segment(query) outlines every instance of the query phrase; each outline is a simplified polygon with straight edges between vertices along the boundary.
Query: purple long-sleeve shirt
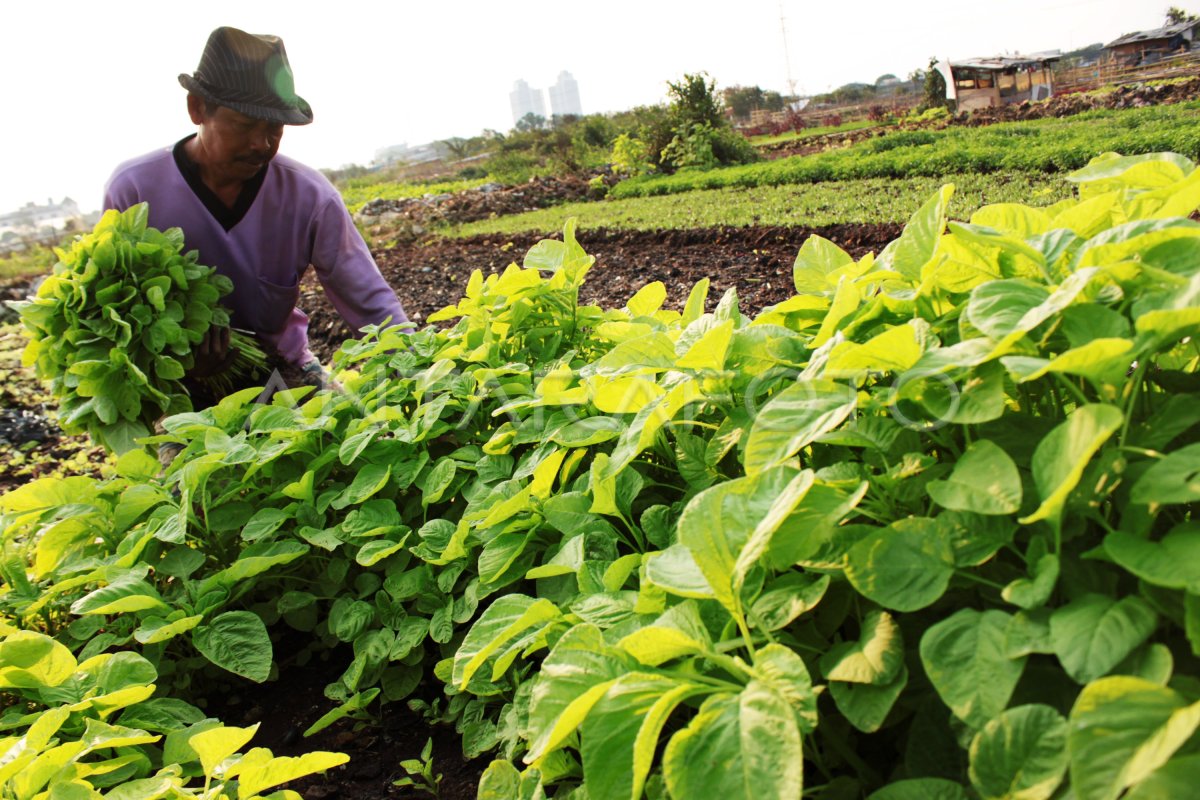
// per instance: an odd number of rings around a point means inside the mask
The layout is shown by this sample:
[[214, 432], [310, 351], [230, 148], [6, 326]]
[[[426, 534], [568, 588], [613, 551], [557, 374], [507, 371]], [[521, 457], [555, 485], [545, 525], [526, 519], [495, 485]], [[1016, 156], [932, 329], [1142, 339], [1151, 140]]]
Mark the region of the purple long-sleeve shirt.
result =
[[221, 301], [231, 312], [232, 325], [253, 330], [286, 361], [299, 367], [316, 359], [308, 348], [307, 316], [296, 307], [301, 277], [312, 264], [331, 304], [354, 330], [389, 319], [392, 324], [408, 321], [401, 304], [381, 274], [336, 189], [319, 172], [279, 154], [268, 164], [260, 189], [242, 218], [227, 231], [191, 188], [177, 164], [171, 146], [131, 160], [119, 165], [105, 186], [104, 207], [123, 210], [142, 201], [149, 202], [149, 224], [157, 228], [179, 227], [184, 231], [186, 249], [199, 250], [199, 263], [215, 267], [232, 280], [235, 289]]

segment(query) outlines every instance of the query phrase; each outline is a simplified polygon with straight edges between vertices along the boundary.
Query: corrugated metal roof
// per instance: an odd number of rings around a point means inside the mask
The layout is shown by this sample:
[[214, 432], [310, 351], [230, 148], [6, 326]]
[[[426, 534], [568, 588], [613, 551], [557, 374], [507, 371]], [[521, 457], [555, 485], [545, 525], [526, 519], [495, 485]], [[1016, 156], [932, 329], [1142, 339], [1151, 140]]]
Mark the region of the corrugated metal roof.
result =
[[1106, 45], [1106, 50], [1117, 46], [1139, 42], [1173, 38], [1200, 24], [1200, 21], [1189, 21], [1166, 26], [1156, 29], [1131, 33], [1123, 36]]
[[1047, 63], [1061, 59], [1061, 51], [1055, 50], [1028, 54], [1000, 55], [989, 57], [950, 61], [951, 68], [979, 69], [984, 70], [1002, 70], [1012, 68], [1021, 68], [1033, 66], [1041, 66]]

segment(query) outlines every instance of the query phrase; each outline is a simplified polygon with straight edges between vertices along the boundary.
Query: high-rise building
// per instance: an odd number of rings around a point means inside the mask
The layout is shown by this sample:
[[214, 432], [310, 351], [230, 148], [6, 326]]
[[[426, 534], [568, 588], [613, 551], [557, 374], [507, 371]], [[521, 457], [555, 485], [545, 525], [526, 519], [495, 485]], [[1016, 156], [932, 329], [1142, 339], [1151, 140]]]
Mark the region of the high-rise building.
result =
[[513, 90], [510, 94], [510, 100], [514, 124], [519, 122], [527, 115], [531, 113], [544, 119], [546, 114], [542, 90], [530, 87], [524, 79], [515, 81]]
[[552, 116], [557, 117], [572, 115], [581, 116], [583, 112], [577, 83], [568, 71], [561, 71], [556, 83], [549, 88], [550, 107]]

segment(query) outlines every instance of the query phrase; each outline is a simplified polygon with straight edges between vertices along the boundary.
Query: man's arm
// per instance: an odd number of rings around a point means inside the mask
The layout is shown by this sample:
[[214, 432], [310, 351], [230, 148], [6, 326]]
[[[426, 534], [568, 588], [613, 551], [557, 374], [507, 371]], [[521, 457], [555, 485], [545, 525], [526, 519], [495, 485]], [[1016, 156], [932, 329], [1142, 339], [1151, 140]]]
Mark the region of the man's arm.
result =
[[408, 319], [396, 294], [383, 277], [368, 248], [340, 197], [332, 197], [318, 212], [312, 263], [330, 301], [349, 326], [356, 331], [367, 325], [376, 325], [390, 319], [390, 324], [407, 323]]

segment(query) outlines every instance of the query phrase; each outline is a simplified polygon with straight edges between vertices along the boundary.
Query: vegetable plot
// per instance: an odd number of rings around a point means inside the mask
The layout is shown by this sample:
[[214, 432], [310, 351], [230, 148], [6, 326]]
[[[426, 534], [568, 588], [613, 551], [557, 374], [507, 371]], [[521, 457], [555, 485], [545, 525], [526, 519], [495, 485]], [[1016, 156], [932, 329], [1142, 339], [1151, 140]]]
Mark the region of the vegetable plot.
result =
[[[232, 283], [210, 267], [198, 265], [195, 250], [183, 255], [184, 235], [177, 227], [163, 232], [147, 226], [148, 207], [144, 202], [123, 212], [108, 210], [92, 232], [77, 238], [68, 249], [55, 248], [59, 261], [31, 301], [10, 304], [19, 311], [30, 340], [22, 359], [25, 366], [33, 366], [39, 378], [50, 380], [52, 393], [59, 399], [61, 425], [70, 433], [88, 432], [96, 441], [119, 453], [132, 449], [135, 439], [149, 433], [155, 420], [164, 414], [190, 410], [192, 405], [180, 381], [193, 364], [192, 347], [199, 343], [210, 325], [229, 326], [228, 314], [217, 301], [232, 290]], [[234, 333], [232, 345], [240, 354], [231, 368], [240, 374], [260, 368], [266, 361], [253, 338]]]
[[578, 305], [578, 289], [592, 265], [568, 226], [563, 241], [544, 241], [501, 275], [473, 275], [465, 297], [432, 320], [455, 321], [448, 330], [376, 331], [339, 353], [346, 394], [281, 393], [270, 407], [253, 404], [254, 391], [167, 421], [168, 436], [186, 445], [163, 483], [140, 453], [124, 458], [120, 480], [37, 482], [0, 498], [6, 546], [4, 612], [27, 627], [41, 625], [82, 656], [140, 647], [171, 691], [182, 691], [207, 663], [259, 682], [269, 678], [281, 629], [303, 630], [312, 652], [351, 644], [354, 658], [326, 694], [342, 704], [314, 728], [380, 699], [397, 702], [433, 673], [451, 695], [443, 715], [455, 721], [468, 754], [496, 753], [479, 786], [480, 798], [834, 798], [1146, 798], [1174, 796], [1199, 781], [1200, 704], [1197, 501], [1200, 295], [1200, 173], [1187, 158], [1104, 156], [1074, 175], [1081, 195], [1046, 208], [988, 205], [962, 224], [945, 219], [952, 186], [935, 193], [884, 252], [857, 260], [817, 236], [804, 244], [793, 268], [797, 295], [750, 320], [731, 291], [706, 313], [707, 281], [698, 283], [682, 312], [663, 310], [664, 287], [649, 283], [618, 310]]

